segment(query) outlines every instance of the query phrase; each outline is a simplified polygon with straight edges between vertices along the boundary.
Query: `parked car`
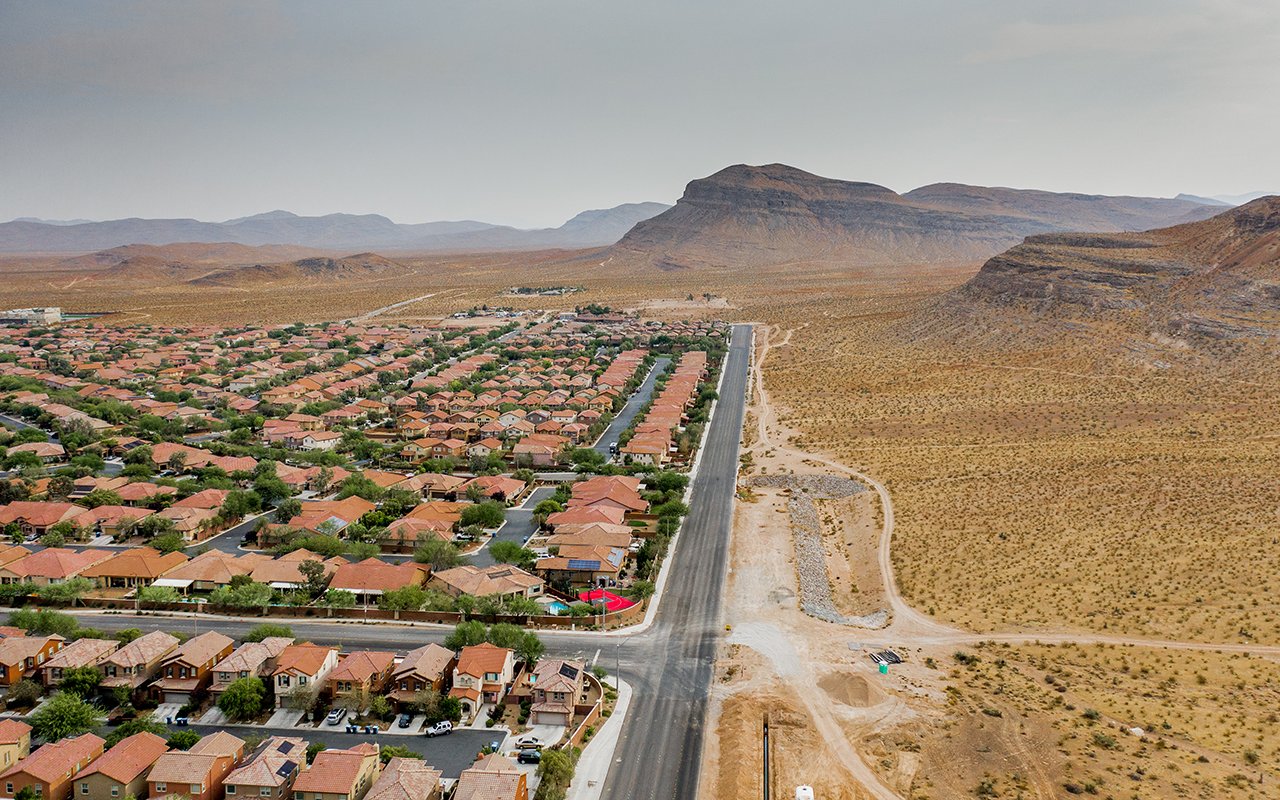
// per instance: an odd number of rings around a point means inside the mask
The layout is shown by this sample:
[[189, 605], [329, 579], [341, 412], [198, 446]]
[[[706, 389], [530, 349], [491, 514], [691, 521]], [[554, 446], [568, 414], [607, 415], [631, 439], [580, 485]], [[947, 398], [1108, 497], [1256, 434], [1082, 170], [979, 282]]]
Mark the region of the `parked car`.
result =
[[398, 722], [398, 727], [403, 728], [409, 727], [413, 719], [413, 715], [409, 713], [404, 713], [400, 715]]
[[427, 728], [426, 733], [427, 737], [433, 737], [439, 735], [447, 735], [451, 733], [453, 729], [453, 723], [447, 720], [439, 722], [434, 725]]
[[516, 740], [516, 745], [522, 749], [540, 749], [544, 746], [542, 742], [538, 737], [531, 735], [527, 735]]
[[347, 710], [343, 708], [332, 709], [326, 718], [326, 723], [331, 726], [338, 725], [343, 720], [347, 713]]
[[521, 750], [517, 756], [517, 762], [527, 764], [536, 764], [540, 762], [541, 754], [540, 750], [530, 749]]

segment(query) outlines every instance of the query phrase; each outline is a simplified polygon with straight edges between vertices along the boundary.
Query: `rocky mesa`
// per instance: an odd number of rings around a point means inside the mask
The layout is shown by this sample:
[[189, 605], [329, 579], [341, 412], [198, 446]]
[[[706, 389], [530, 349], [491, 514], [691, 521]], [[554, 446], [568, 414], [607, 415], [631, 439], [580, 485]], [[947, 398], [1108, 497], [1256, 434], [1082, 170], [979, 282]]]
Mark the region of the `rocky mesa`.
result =
[[752, 267], [801, 261], [844, 263], [859, 266], [985, 259], [1037, 233], [1095, 228], [1116, 231], [1154, 228], [1211, 216], [1222, 209], [1185, 200], [1098, 196], [937, 184], [902, 195], [880, 185], [821, 177], [780, 163], [763, 166], [736, 165], [688, 184], [682, 197], [673, 208], [637, 224], [607, 254], [623, 263], [666, 270], [705, 267]]

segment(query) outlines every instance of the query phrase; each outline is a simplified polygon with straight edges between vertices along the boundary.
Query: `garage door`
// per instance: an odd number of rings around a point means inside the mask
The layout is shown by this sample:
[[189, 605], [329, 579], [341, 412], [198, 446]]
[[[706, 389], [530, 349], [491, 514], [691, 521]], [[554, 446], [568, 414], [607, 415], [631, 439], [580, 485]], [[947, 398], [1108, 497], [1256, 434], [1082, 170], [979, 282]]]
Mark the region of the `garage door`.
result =
[[165, 692], [165, 703], [174, 703], [184, 705], [188, 703], [190, 698], [189, 694], [185, 692]]

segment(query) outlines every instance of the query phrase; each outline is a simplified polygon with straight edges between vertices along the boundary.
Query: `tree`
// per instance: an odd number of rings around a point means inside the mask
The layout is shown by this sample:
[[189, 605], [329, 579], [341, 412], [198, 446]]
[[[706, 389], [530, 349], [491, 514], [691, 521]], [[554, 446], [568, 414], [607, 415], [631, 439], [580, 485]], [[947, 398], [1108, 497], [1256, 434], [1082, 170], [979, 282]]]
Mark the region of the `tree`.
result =
[[300, 501], [294, 498], [287, 498], [279, 502], [276, 507], [275, 517], [275, 521], [280, 524], [286, 524], [292, 519], [298, 516], [302, 513], [302, 505]]
[[519, 645], [515, 648], [517, 657], [524, 662], [531, 668], [535, 665], [545, 652], [545, 645], [534, 631], [526, 631]]
[[438, 713], [443, 718], [456, 723], [460, 721], [462, 714], [462, 707], [460, 698], [447, 696], [440, 699]]
[[154, 586], [139, 587], [136, 593], [137, 598], [140, 603], [173, 603], [182, 601], [182, 596], [173, 586]]
[[529, 570], [533, 568], [537, 560], [537, 556], [534, 552], [514, 541], [499, 541], [489, 544], [489, 551], [494, 560], [500, 563], [512, 564], [525, 570]]
[[59, 685], [59, 689], [83, 698], [92, 697], [96, 692], [103, 679], [102, 673], [96, 668], [86, 666], [67, 669], [63, 671], [63, 679]]
[[413, 560], [418, 563], [431, 564], [433, 572], [438, 572], [465, 564], [466, 560], [457, 546], [450, 542], [438, 539], [432, 539], [416, 549], [413, 554]]
[[229, 492], [226, 497], [219, 513], [222, 518], [230, 523], [239, 521], [249, 514], [254, 513], [261, 507], [261, 500], [257, 494], [236, 489]]
[[164, 534], [155, 538], [149, 542], [150, 546], [158, 550], [161, 554], [165, 554], [182, 551], [186, 546], [186, 541], [182, 534], [175, 531], [173, 532]]
[[551, 497], [538, 503], [534, 509], [534, 515], [544, 519], [551, 514], [560, 512], [564, 510], [562, 505]]
[[210, 594], [210, 604], [238, 608], [264, 608], [270, 604], [273, 591], [269, 585], [251, 581], [234, 589], [229, 586], [216, 589]]
[[22, 679], [10, 687], [7, 696], [9, 707], [28, 708], [35, 705], [43, 694], [43, 687], [31, 679]]
[[31, 725], [33, 734], [50, 742], [77, 736], [97, 727], [96, 709], [77, 695], [66, 692], [58, 691], [26, 720]]
[[494, 625], [489, 629], [487, 638], [490, 643], [498, 647], [515, 650], [521, 645], [525, 631], [519, 626], [508, 623], [500, 623]]
[[322, 742], [316, 742], [309, 744], [305, 751], [307, 764], [312, 764], [315, 758], [318, 754], [326, 749], [326, 745]]
[[185, 451], [177, 450], [171, 454], [167, 462], [168, 468], [176, 473], [182, 473], [188, 461], [188, 455]]
[[11, 612], [8, 619], [8, 624], [13, 627], [21, 628], [33, 635], [43, 635], [58, 634], [68, 638], [79, 626], [74, 616], [46, 608], [40, 609], [31, 609], [23, 608]]
[[378, 601], [379, 607], [388, 610], [419, 610], [426, 599], [426, 592], [421, 588], [415, 585], [408, 585], [398, 589], [390, 590], [384, 590]]
[[356, 594], [348, 590], [338, 589], [329, 589], [324, 595], [319, 602], [320, 605], [331, 608], [350, 608], [355, 606], [357, 602]]
[[354, 714], [359, 712], [364, 707], [364, 695], [363, 691], [356, 689], [336, 693], [334, 697], [333, 707], [345, 709]]
[[381, 554], [381, 548], [378, 544], [371, 542], [364, 542], [354, 541], [349, 544], [348, 553], [352, 561], [360, 562], [375, 557]]
[[64, 475], [58, 475], [51, 478], [47, 486], [47, 491], [51, 499], [62, 501], [66, 499], [75, 488], [74, 482], [71, 477]]
[[647, 601], [655, 593], [655, 586], [653, 582], [641, 580], [634, 583], [628, 592], [628, 595], [631, 599], [644, 602], [646, 608], [647, 606]]
[[309, 559], [301, 562], [298, 566], [298, 570], [306, 580], [305, 587], [312, 597], [317, 597], [323, 593], [327, 584], [328, 573], [322, 561]]
[[389, 700], [384, 696], [380, 695], [376, 695], [371, 698], [370, 705], [370, 715], [374, 717], [385, 721], [390, 720], [394, 717], [394, 712]]
[[313, 484], [318, 495], [325, 495], [334, 477], [334, 471], [329, 467], [325, 465], [320, 471], [313, 480]]
[[444, 642], [445, 647], [452, 650], [460, 650], [464, 647], [478, 645], [486, 641], [488, 633], [484, 624], [478, 621], [466, 621], [457, 625], [454, 631], [447, 636]]
[[277, 623], [262, 623], [255, 626], [243, 638], [243, 642], [262, 642], [265, 638], [278, 637], [293, 639], [294, 635], [289, 626]]
[[502, 525], [505, 518], [505, 508], [502, 504], [491, 501], [470, 505], [462, 510], [460, 523], [462, 526], [479, 525], [484, 528], [496, 528]]
[[63, 532], [50, 529], [39, 540], [42, 545], [53, 548], [59, 548], [65, 545], [67, 540], [67, 536]]
[[537, 768], [536, 773], [540, 779], [540, 784], [535, 797], [539, 800], [551, 800], [564, 797], [565, 791], [574, 776], [575, 769], [573, 760], [568, 752], [560, 750], [548, 750], [543, 752]]
[[150, 733], [163, 737], [169, 736], [169, 729], [154, 719], [152, 714], [147, 713], [125, 722], [114, 728], [106, 738], [105, 749], [109, 749], [128, 737], [140, 733]]
[[309, 685], [295, 685], [280, 698], [282, 706], [290, 709], [303, 711], [309, 715], [314, 710], [318, 703], [320, 684], [313, 684]]
[[198, 733], [192, 730], [184, 730], [177, 732], [170, 736], [167, 742], [168, 746], [175, 750], [184, 751], [188, 750], [198, 742], [203, 737]]
[[483, 500], [485, 496], [483, 488], [479, 485], [475, 483], [471, 483], [467, 488], [465, 492], [465, 496], [470, 503], [479, 503]]
[[122, 646], [128, 644], [142, 636], [141, 630], [135, 628], [117, 630], [110, 638], [120, 642]]
[[412, 705], [416, 708], [418, 712], [426, 716], [429, 720], [438, 714], [441, 697], [440, 692], [429, 685], [427, 687], [415, 693]]
[[265, 686], [260, 678], [251, 676], [234, 680], [218, 697], [217, 706], [229, 718], [238, 720], [251, 719], [261, 711], [262, 701], [265, 694]]
[[15, 800], [41, 800], [41, 796], [36, 794], [34, 788], [30, 785], [25, 785], [15, 794]]

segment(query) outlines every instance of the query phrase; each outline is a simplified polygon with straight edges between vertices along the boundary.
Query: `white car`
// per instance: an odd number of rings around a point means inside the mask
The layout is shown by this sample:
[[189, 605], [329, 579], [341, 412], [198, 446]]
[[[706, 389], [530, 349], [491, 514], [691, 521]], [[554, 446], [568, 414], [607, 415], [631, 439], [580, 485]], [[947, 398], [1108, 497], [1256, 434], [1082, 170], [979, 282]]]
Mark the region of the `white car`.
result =
[[453, 729], [452, 723], [448, 720], [439, 722], [434, 725], [427, 728], [426, 733], [427, 737], [433, 737], [439, 735], [447, 735], [451, 733]]

